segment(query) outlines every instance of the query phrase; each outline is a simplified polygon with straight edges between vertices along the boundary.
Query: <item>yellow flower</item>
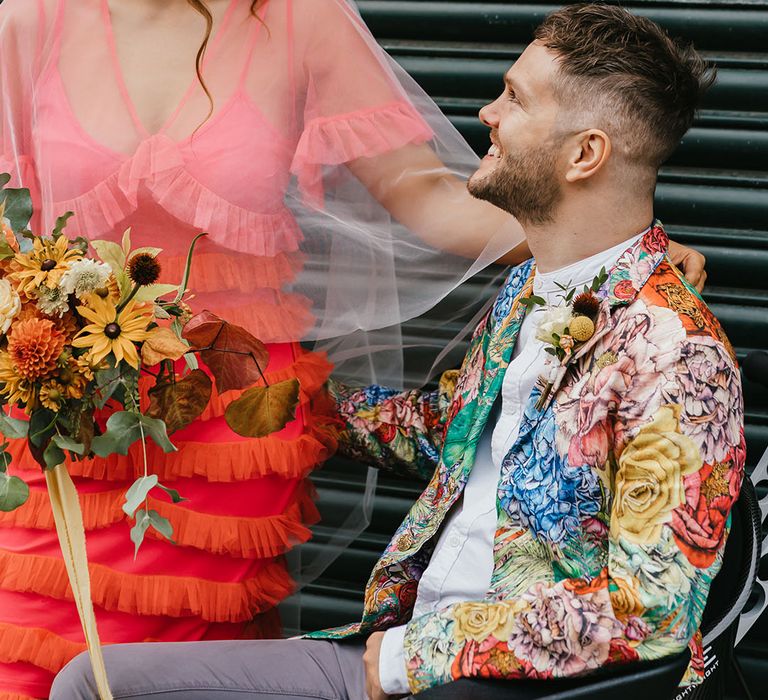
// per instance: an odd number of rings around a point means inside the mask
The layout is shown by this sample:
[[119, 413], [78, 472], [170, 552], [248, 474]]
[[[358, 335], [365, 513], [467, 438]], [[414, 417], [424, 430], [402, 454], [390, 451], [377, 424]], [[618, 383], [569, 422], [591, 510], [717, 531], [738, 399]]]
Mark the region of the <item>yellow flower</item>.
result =
[[702, 465], [702, 459], [694, 441], [680, 432], [679, 423], [680, 405], [670, 404], [659, 409], [651, 423], [642, 428], [621, 454], [615, 481], [615, 494], [611, 517], [611, 534], [615, 539], [622, 537], [636, 544], [652, 545], [659, 541], [664, 524], [671, 520], [673, 511], [685, 502], [684, 478], [700, 469]]
[[612, 607], [617, 618], [624, 620], [631, 616], [638, 616], [642, 614], [645, 609], [640, 600], [639, 595], [635, 588], [632, 580], [627, 580], [618, 577], [614, 577], [613, 582], [616, 586], [615, 590], [610, 590], [610, 598]]
[[49, 381], [42, 384], [39, 394], [40, 402], [42, 406], [56, 412], [61, 409], [61, 404], [66, 398], [63, 388], [57, 381]]
[[134, 368], [139, 369], [139, 356], [134, 343], [144, 341], [147, 336], [147, 327], [153, 319], [151, 307], [130, 302], [119, 312], [114, 304], [109, 300], [94, 296], [90, 299], [91, 307], [83, 306], [77, 307], [78, 312], [91, 323], [83, 328], [71, 343], [74, 347], [90, 349], [89, 358], [91, 366], [97, 365], [112, 352], [117, 363], [124, 360]]
[[13, 405], [18, 404], [23, 404], [30, 408], [36, 406], [37, 401], [34, 383], [24, 378], [18, 374], [12, 358], [8, 352], [0, 352], [0, 385], [2, 385], [0, 392], [6, 396], [8, 403]]
[[[89, 379], [93, 379], [93, 374], [88, 365], [81, 369], [80, 358], [69, 357], [66, 363], [61, 369], [56, 378], [60, 386], [61, 391], [65, 394], [65, 398], [80, 399], [84, 395]], [[85, 368], [90, 374], [90, 378], [83, 373]]]
[[14, 258], [14, 262], [17, 268], [10, 276], [19, 283], [19, 292], [30, 293], [42, 285], [50, 288], [56, 288], [62, 276], [69, 268], [70, 263], [82, 258], [82, 252], [77, 249], [68, 250], [68, 238], [61, 236], [55, 240], [51, 239], [35, 238], [32, 250], [26, 253], [17, 253]]
[[595, 328], [594, 322], [588, 316], [575, 316], [570, 323], [569, 330], [570, 330], [570, 334], [577, 342], [585, 342], [594, 336]]
[[455, 636], [459, 644], [471, 640], [482, 642], [491, 636], [500, 641], [506, 641], [510, 636], [515, 617], [521, 606], [506, 602], [489, 603], [483, 602], [464, 602], [456, 604], [453, 608], [453, 616], [456, 621]]

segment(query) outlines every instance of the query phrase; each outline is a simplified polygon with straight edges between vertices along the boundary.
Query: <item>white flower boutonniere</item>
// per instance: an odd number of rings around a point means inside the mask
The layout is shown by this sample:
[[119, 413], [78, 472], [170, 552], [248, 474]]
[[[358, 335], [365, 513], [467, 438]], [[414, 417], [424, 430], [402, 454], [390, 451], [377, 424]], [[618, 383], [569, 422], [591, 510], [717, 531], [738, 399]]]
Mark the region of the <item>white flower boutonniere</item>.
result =
[[547, 371], [540, 377], [541, 395], [535, 407], [540, 410], [544, 406], [552, 389], [558, 366], [564, 365], [573, 353], [593, 336], [600, 303], [595, 293], [609, 277], [603, 267], [590, 285], [585, 286], [582, 292], [576, 296], [576, 290], [557, 284], [564, 294], [557, 296], [563, 302], [559, 304], [548, 304], [545, 299], [534, 295], [521, 301], [529, 307], [542, 306], [545, 310], [539, 323], [535, 338], [545, 344], [545, 351], [550, 357], [547, 362]]

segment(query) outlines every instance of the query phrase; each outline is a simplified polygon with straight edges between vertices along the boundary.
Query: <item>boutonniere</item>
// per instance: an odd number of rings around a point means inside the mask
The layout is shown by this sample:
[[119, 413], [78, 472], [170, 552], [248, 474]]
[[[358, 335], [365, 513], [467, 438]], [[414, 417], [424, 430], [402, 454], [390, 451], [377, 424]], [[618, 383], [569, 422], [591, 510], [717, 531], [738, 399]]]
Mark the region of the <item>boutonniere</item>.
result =
[[541, 395], [536, 405], [537, 410], [542, 409], [550, 394], [559, 366], [565, 365], [573, 353], [594, 335], [600, 302], [595, 293], [609, 277], [606, 271], [603, 267], [591, 284], [584, 287], [582, 292], [577, 295], [575, 288], [558, 284], [563, 293], [556, 297], [561, 302], [549, 304], [541, 297], [534, 295], [521, 301], [531, 308], [541, 305], [544, 309], [535, 338], [545, 344], [545, 352], [549, 355], [545, 372], [539, 379]]

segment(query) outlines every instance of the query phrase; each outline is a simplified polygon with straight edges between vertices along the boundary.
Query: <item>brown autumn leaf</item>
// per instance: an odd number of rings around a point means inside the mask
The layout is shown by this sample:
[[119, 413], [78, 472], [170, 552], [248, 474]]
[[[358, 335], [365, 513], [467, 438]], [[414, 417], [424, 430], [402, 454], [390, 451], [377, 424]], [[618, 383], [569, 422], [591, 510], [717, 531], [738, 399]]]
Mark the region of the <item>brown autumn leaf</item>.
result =
[[146, 416], [162, 419], [166, 423], [167, 432], [170, 434], [187, 426], [200, 416], [210, 400], [212, 385], [211, 379], [201, 369], [197, 369], [175, 382], [164, 382], [149, 389], [150, 403]]
[[92, 441], [95, 433], [95, 428], [93, 418], [90, 414], [82, 413], [80, 417], [77, 434], [75, 437], [76, 441], [84, 445], [83, 454], [86, 456], [90, 454]]
[[185, 326], [182, 334], [195, 351], [199, 351], [201, 359], [210, 369], [216, 381], [218, 391], [222, 393], [229, 390], [246, 388], [261, 380], [269, 360], [269, 353], [265, 345], [243, 328], [227, 322], [207, 310], [193, 317]]
[[157, 327], [151, 331], [141, 347], [141, 355], [142, 363], [147, 366], [152, 366], [166, 359], [171, 360], [176, 360], [182, 357], [186, 353], [191, 349], [169, 328], [165, 327]]
[[225, 413], [226, 423], [237, 433], [246, 437], [265, 437], [284, 428], [287, 423], [295, 417], [295, 410], [298, 404], [300, 383], [295, 377], [266, 387], [254, 387], [246, 391], [242, 395], [227, 406]]

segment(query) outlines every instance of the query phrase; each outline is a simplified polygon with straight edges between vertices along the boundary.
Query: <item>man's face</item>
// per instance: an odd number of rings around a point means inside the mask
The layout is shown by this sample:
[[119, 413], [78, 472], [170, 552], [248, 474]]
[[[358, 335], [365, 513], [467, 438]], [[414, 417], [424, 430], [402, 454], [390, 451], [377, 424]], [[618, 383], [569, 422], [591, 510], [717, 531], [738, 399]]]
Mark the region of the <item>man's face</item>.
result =
[[541, 224], [550, 220], [561, 196], [561, 187], [558, 167], [562, 153], [563, 137], [557, 137], [556, 120], [560, 110], [552, 86], [552, 80], [557, 68], [554, 54], [535, 42], [528, 46], [516, 63], [504, 74], [505, 88], [499, 98], [481, 110], [480, 118], [491, 130], [490, 136], [492, 144], [478, 169], [469, 180], [468, 189], [473, 196], [487, 201], [512, 214], [524, 223]]

